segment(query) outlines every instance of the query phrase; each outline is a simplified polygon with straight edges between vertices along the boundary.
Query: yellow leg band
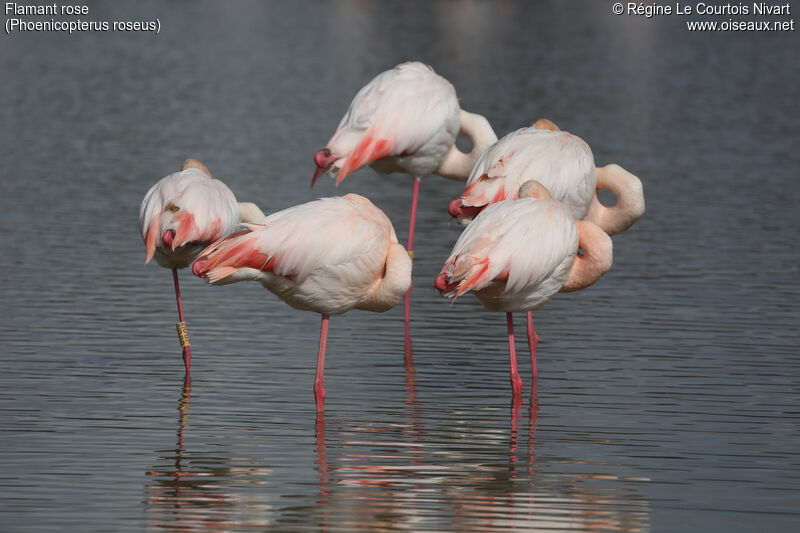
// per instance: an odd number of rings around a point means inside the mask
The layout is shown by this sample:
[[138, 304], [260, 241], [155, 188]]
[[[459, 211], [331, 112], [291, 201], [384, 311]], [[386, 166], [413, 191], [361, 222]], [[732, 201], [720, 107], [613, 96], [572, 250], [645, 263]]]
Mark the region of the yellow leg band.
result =
[[180, 343], [182, 347], [186, 347], [190, 345], [190, 341], [187, 326], [185, 321], [176, 323], [176, 326]]
[[409, 258], [410, 257], [413, 261], [414, 257], [414, 251], [412, 250], [410, 251], [408, 251]]

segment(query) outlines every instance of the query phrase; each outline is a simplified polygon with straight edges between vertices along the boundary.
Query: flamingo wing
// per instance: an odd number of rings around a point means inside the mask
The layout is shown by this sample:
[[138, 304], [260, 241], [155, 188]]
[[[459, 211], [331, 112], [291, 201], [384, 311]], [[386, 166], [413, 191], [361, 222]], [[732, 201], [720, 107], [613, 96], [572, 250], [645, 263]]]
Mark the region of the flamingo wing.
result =
[[147, 261], [151, 259], [165, 231], [172, 229], [175, 233], [172, 245], [172, 250], [190, 242], [211, 242], [232, 231], [238, 221], [238, 208], [235, 197], [228, 187], [219, 180], [211, 179], [199, 169], [189, 168], [163, 178], [148, 191], [140, 207], [139, 226], [146, 247]]
[[[258, 224], [247, 224], [246, 229], [210, 246], [202, 252], [195, 273], [205, 273], [211, 283], [218, 283], [242, 269], [253, 269], [262, 273], [272, 273], [298, 286], [323, 270], [337, 285], [361, 285], [383, 267], [389, 243], [397, 241], [390, 223], [384, 214], [366, 199], [352, 193], [344, 197], [325, 198], [290, 208], [271, 215]], [[243, 273], [241, 279], [252, 279]]]
[[516, 199], [519, 187], [526, 181], [535, 180], [547, 187], [553, 198], [567, 204], [576, 218], [583, 218], [595, 191], [595, 171], [593, 155], [588, 145], [578, 137], [563, 131], [553, 131], [534, 128], [523, 128], [505, 136], [482, 155], [474, 167], [468, 179], [462, 202], [463, 206], [485, 206], [504, 199]]
[[459, 109], [455, 90], [449, 82], [436, 74], [430, 67], [418, 62], [402, 64], [377, 76], [357, 93], [327, 146], [337, 160], [331, 168], [331, 173], [337, 175], [337, 184], [353, 171], [366, 164], [388, 156], [406, 156], [416, 153], [432, 141], [445, 137], [452, 144], [459, 129]]
[[562, 204], [553, 200], [522, 199], [514, 201], [499, 201], [481, 212], [464, 231], [456, 243], [442, 270], [450, 284], [457, 284], [457, 289], [449, 292], [449, 296], [456, 296], [468, 291], [480, 291], [496, 281], [505, 282], [504, 294], [509, 294], [527, 291], [551, 280], [563, 282], [577, 249], [578, 235], [570, 214]]

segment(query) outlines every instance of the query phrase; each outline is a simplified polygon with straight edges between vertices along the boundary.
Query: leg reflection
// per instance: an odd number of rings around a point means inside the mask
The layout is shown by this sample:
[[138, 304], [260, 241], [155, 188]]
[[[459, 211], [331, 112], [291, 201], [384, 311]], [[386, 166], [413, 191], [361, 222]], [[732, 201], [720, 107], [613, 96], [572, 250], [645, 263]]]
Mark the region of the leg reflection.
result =
[[534, 476], [535, 470], [534, 466], [535, 458], [535, 437], [536, 421], [538, 417], [539, 406], [537, 388], [537, 379], [533, 378], [532, 382], [531, 395], [528, 413], [529, 415], [528, 452], [528, 479], [530, 487], [534, 485]]

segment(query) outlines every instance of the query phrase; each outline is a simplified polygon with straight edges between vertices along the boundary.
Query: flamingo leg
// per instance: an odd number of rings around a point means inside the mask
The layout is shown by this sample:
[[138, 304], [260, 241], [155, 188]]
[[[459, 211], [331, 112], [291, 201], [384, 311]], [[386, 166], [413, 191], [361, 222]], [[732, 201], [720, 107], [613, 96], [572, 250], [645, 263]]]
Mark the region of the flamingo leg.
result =
[[507, 312], [508, 337], [509, 341], [510, 357], [510, 379], [514, 396], [520, 396], [522, 388], [522, 381], [518, 371], [516, 356], [512, 313]]
[[173, 267], [172, 271], [180, 323], [178, 325], [179, 336], [183, 349], [183, 359], [185, 366], [186, 375], [189, 376], [190, 372], [191, 353], [188, 336], [188, 332], [186, 328], [183, 311], [179, 285], [177, 269]]
[[324, 386], [324, 367], [329, 318], [328, 314], [322, 314], [319, 349], [317, 363], [316, 374], [314, 386], [314, 393], [316, 401], [316, 407], [318, 412], [322, 412], [324, 409], [325, 391]]
[[[413, 187], [411, 209], [408, 235], [407, 248], [409, 255], [413, 260], [414, 256], [413, 247], [413, 241], [418, 200], [420, 181], [420, 177], [415, 176], [413, 182]], [[413, 286], [413, 281], [412, 284], [405, 295], [404, 302], [404, 319], [406, 324], [409, 324], [410, 310], [410, 298], [411, 290]]]
[[527, 334], [528, 342], [531, 358], [532, 376], [534, 380], [534, 388], [535, 386], [535, 381], [538, 376], [538, 370], [537, 365], [536, 352], [539, 340], [539, 337], [535, 331], [532, 318], [532, 311], [527, 311]]

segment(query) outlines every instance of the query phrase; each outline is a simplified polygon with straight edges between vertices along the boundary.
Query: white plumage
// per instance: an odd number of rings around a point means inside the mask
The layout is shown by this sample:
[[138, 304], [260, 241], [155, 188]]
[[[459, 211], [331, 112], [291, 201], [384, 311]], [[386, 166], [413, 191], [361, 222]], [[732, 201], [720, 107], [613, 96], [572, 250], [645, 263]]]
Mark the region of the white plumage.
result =
[[[357, 93], [327, 146], [336, 160], [329, 172], [336, 176], [344, 167], [347, 174], [369, 161], [380, 172], [402, 171], [417, 176], [433, 173], [440, 165], [445, 155], [454, 144], [459, 128], [459, 107], [455, 90], [450, 82], [435, 73], [430, 67], [418, 62], [407, 62], [380, 74]], [[344, 179], [344, 173], [337, 181]]]
[[[381, 173], [405, 172], [414, 178], [407, 244], [407, 251], [413, 255], [413, 240], [420, 181], [423, 175], [434, 173], [450, 179], [464, 180], [481, 152], [498, 139], [485, 117], [461, 110], [452, 84], [434, 72], [430, 67], [418, 62], [407, 62], [380, 74], [359, 90], [326, 147], [315, 154], [314, 159], [317, 168], [312, 179], [312, 187], [321, 174], [327, 171], [336, 178], [337, 185], [351, 173], [369, 163]], [[460, 129], [472, 138], [474, 148], [468, 153], [462, 153], [454, 143]], [[409, 321], [409, 295], [405, 296], [405, 322]]]
[[[189, 167], [162, 179], [150, 188], [140, 207], [139, 227], [146, 246], [147, 262], [153, 257], [159, 265], [169, 268], [185, 268], [205, 246], [231, 232], [239, 222], [239, 211], [235, 196], [225, 184], [196, 167]], [[175, 233], [171, 246], [164, 245], [163, 236], [169, 229]]]
[[364, 197], [349, 193], [343, 197], [325, 198], [290, 208], [267, 217], [257, 224], [245, 224], [245, 229], [209, 246], [194, 263], [193, 272], [215, 284], [225, 284], [245, 280], [256, 280], [294, 308], [321, 312], [322, 318], [314, 392], [318, 412], [324, 409], [324, 366], [329, 316], [355, 309], [383, 312], [398, 304], [411, 285], [411, 260], [404, 247], [399, 244], [391, 223], [384, 213]]
[[[501, 200], [482, 210], [460, 236], [433, 285], [446, 296], [455, 297], [468, 291], [474, 293], [489, 311], [506, 311], [509, 343], [510, 379], [514, 396], [520, 396], [522, 382], [517, 368], [512, 312], [525, 311], [528, 315], [527, 328], [533, 378], [537, 377], [536, 350], [538, 338], [533, 327], [531, 312], [545, 303], [558, 292], [578, 290], [591, 285], [610, 269], [612, 261], [612, 245], [610, 237], [591, 221], [575, 221], [571, 212], [564, 204], [550, 198], [549, 192], [538, 181], [528, 181], [517, 192], [518, 200]], [[578, 255], [578, 247], [583, 248], [583, 255]]]
[[245, 229], [208, 247], [193, 265], [194, 274], [206, 276], [211, 283], [221, 285], [244, 280], [258, 281], [294, 308], [314, 311], [329, 315], [341, 314], [353, 308], [380, 311], [388, 310], [399, 302], [410, 285], [411, 261], [405, 250], [398, 242], [391, 223], [384, 213], [363, 196], [349, 194], [343, 197], [325, 198], [289, 208], [269, 216], [257, 224], [246, 224]]
[[486, 151], [475, 164], [467, 181], [465, 192], [461, 200], [464, 207], [484, 206], [502, 199], [516, 199], [519, 187], [527, 181], [536, 180], [548, 189], [553, 198], [567, 205], [575, 219], [581, 219], [585, 216], [596, 190], [596, 178], [594, 158], [591, 149], [582, 139], [567, 132], [532, 128], [520, 129], [505, 136]]
[[568, 209], [561, 202], [533, 198], [499, 201], [487, 208], [462, 232], [442, 270], [451, 284], [458, 286], [445, 294], [451, 296], [467, 291], [473, 292], [488, 310], [511, 312], [532, 310], [544, 304], [563, 286], [578, 249], [578, 234], [575, 223]]

